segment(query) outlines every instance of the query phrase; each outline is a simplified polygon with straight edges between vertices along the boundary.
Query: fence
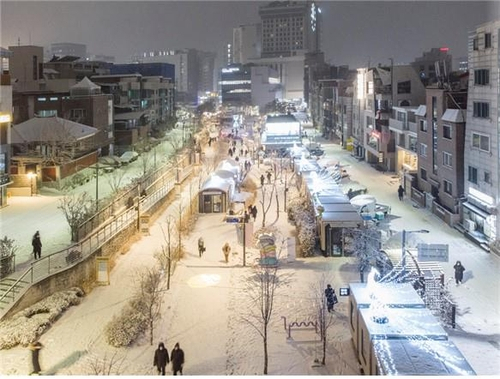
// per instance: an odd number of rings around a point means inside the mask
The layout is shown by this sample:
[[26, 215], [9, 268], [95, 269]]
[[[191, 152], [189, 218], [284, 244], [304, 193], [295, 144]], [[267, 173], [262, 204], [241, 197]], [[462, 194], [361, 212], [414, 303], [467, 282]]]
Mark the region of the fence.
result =
[[[149, 188], [157, 188], [153, 193], [143, 197], [136, 197], [140, 201], [139, 206], [126, 209], [119, 214], [112, 217], [81, 241], [57, 252], [43, 257], [32, 263], [30, 267], [8, 288], [0, 298], [0, 304], [11, 304], [20, 299], [24, 293], [23, 288], [40, 281], [56, 273], [66, 269], [74, 265], [93, 254], [109, 241], [132, 224], [139, 221], [140, 213], [144, 213], [151, 209], [171, 192], [175, 187], [176, 181], [172, 178], [176, 177], [171, 173], [169, 177], [165, 175], [150, 183]], [[191, 166], [182, 170], [178, 178], [178, 182], [183, 182], [193, 171], [193, 167]], [[2, 312], [3, 317], [6, 312]]]
[[[83, 223], [78, 228], [77, 237], [77, 241], [80, 241], [109, 220], [113, 218], [116, 212], [120, 212], [124, 209], [128, 208], [130, 200], [137, 199], [143, 190], [148, 194], [157, 191], [161, 186], [170, 185], [166, 183], [176, 179], [176, 169], [171, 166], [163, 166], [148, 175], [143, 179], [134, 183], [122, 193], [115, 197], [112, 203], [102, 208], [99, 212]], [[182, 155], [177, 158], [178, 165], [184, 170], [180, 170], [184, 176], [185, 166], [190, 164], [188, 155]], [[179, 181], [182, 182], [186, 176]]]

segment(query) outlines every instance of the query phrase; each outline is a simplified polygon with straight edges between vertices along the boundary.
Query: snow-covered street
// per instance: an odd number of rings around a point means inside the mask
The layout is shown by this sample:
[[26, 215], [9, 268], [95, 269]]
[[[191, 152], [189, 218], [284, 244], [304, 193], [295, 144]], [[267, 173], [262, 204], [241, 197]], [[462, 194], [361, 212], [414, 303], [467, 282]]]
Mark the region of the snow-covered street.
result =
[[[247, 248], [246, 268], [242, 264], [242, 248], [237, 242], [235, 225], [223, 223], [223, 214], [200, 214], [193, 230], [183, 241], [188, 253], [177, 265], [172, 280], [171, 289], [165, 293], [162, 316], [155, 332], [154, 345], [150, 347], [147, 335], [128, 349], [114, 349], [105, 342], [103, 331], [105, 326], [121, 309], [131, 296], [134, 274], [140, 266], [153, 266], [155, 254], [164, 242], [160, 226], [165, 227], [167, 214], [175, 214], [175, 201], [151, 226], [149, 236], [144, 236], [119, 258], [111, 274], [109, 286], [96, 287], [79, 305], [69, 309], [39, 340], [44, 346], [40, 354], [43, 374], [72, 375], [92, 374], [91, 367], [96, 358], [109, 358], [116, 352], [121, 361], [119, 372], [125, 375], [154, 374], [153, 355], [158, 342], [163, 341], [170, 352], [177, 341], [186, 354], [185, 375], [261, 375], [263, 367], [262, 340], [252, 327], [241, 319], [247, 313], [245, 289], [253, 270], [251, 266], [258, 254], [257, 248]], [[414, 208], [409, 199], [399, 202], [397, 195], [398, 180], [390, 175], [380, 173], [365, 163], [359, 162], [338, 146], [321, 141], [329, 157], [344, 164], [352, 179], [364, 184], [380, 203], [392, 205], [391, 229], [396, 231], [426, 229], [431, 233], [417, 235], [421, 241], [429, 243], [448, 243], [450, 248], [450, 261], [442, 264], [447, 278], [452, 277], [454, 261], [461, 260], [466, 268], [464, 285], [450, 285], [450, 290], [458, 307], [457, 330], [446, 329], [478, 375], [500, 375], [500, 336], [499, 257], [485, 252], [425, 210]], [[290, 339], [285, 329], [283, 317], [289, 322], [309, 320], [313, 317], [314, 294], [311, 288], [324, 275], [336, 289], [360, 280], [357, 266], [351, 258], [337, 257], [294, 258], [284, 251], [280, 272], [291, 275], [290, 283], [277, 293], [269, 344], [269, 375], [360, 375], [349, 331], [347, 298], [341, 296], [335, 310], [335, 322], [328, 332], [327, 359], [324, 367], [313, 364], [321, 355], [320, 339], [313, 329], [294, 330]], [[30, 350], [19, 346], [9, 350], [0, 350], [0, 375], [28, 375], [30, 368]], [[295, 228], [289, 223], [285, 212], [279, 211], [279, 219], [274, 204], [267, 216], [267, 223], [276, 226], [285, 239], [293, 236]], [[14, 228], [23, 226], [23, 217], [14, 218], [17, 204], [13, 203], [8, 214], [1, 211], [2, 223]], [[42, 236], [51, 229], [70, 235], [66, 224], [53, 224], [44, 231], [40, 226]], [[233, 248], [229, 263], [225, 263], [221, 248], [227, 240]], [[50, 220], [58, 210], [48, 205], [36, 209]], [[199, 236], [203, 236], [207, 250], [202, 257], [198, 257], [197, 242]], [[252, 165], [252, 175], [258, 177], [269, 167]], [[31, 201], [42, 201], [38, 198], [23, 199], [22, 209], [29, 210]], [[262, 214], [258, 214], [256, 225], [262, 224]]]

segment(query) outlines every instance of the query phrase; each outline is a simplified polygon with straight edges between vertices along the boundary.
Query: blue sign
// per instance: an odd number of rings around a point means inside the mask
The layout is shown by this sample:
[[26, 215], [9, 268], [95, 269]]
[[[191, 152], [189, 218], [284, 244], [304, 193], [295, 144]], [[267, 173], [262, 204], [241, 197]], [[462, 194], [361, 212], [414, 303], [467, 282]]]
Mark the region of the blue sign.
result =
[[240, 219], [241, 218], [235, 217], [231, 218], [226, 218], [226, 223], [239, 223], [241, 222]]

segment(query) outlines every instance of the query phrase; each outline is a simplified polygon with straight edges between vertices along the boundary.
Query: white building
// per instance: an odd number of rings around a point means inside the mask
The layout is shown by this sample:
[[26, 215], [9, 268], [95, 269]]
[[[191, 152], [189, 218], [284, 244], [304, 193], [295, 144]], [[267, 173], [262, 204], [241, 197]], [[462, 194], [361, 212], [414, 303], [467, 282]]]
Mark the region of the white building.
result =
[[261, 56], [261, 24], [250, 24], [246, 25], [241, 25], [237, 28], [233, 28], [233, 63], [247, 64], [251, 58], [257, 58]]
[[500, 206], [500, 166], [499, 162], [500, 158], [499, 141], [500, 137], [499, 118], [499, 61], [500, 57], [498, 53], [500, 20], [479, 25], [476, 30], [470, 33], [468, 46], [469, 78], [464, 163], [465, 178], [464, 193], [467, 201], [462, 204], [463, 224], [467, 230], [468, 235], [485, 246], [498, 238], [500, 226], [500, 220], [497, 216]]

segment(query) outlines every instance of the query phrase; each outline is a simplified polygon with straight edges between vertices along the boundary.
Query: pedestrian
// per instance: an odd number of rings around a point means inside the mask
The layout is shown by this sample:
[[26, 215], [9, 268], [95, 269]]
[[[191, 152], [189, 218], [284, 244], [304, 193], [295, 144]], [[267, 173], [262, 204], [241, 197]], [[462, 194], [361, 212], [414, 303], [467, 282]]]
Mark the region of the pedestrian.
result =
[[37, 230], [32, 239], [32, 243], [33, 249], [34, 258], [37, 259], [41, 258], [41, 252], [42, 244], [39, 231], [38, 232]]
[[243, 156], [243, 153], [244, 151], [241, 147], [240, 152], [240, 156]]
[[245, 157], [247, 157], [248, 153], [248, 151], [249, 150], [245, 149], [244, 154]]
[[248, 214], [246, 210], [245, 209], [244, 216], [244, 223], [248, 223], [250, 219], [250, 215]]
[[257, 208], [255, 205], [252, 208], [252, 209], [251, 213], [255, 223], [256, 220], [257, 214], [258, 213]]
[[228, 242], [227, 242], [223, 245], [222, 250], [224, 255], [225, 261], [225, 263], [228, 263], [229, 253], [230, 255], [231, 248]]
[[165, 376], [165, 370], [166, 366], [169, 362], [169, 358], [168, 351], [165, 347], [163, 342], [160, 342], [155, 352], [153, 366], [157, 367], [158, 373], [164, 376]]
[[30, 375], [34, 374], [39, 375], [41, 370], [39, 360], [39, 353], [42, 347], [41, 343], [37, 341], [36, 341], [29, 344], [28, 347], [31, 351], [32, 363], [32, 371]]
[[229, 147], [228, 153], [230, 156], [231, 158], [233, 155], [233, 150], [230, 148]]
[[260, 177], [261, 186], [265, 186], [264, 185], [265, 178], [263, 174], [260, 176]]
[[328, 312], [332, 312], [334, 309], [334, 304], [338, 303], [338, 300], [334, 290], [329, 283], [328, 285], [327, 283], [327, 287], [325, 290], [325, 294], [327, 301], [327, 306]]
[[455, 265], [453, 267], [455, 271], [455, 277], [456, 285], [460, 284], [458, 283], [462, 284], [463, 276], [463, 274], [465, 270], [464, 266], [462, 265], [460, 261], [457, 261]]
[[204, 241], [202, 237], [199, 237], [198, 241], [199, 257], [201, 258], [206, 249], [205, 250]]
[[252, 214], [252, 210], [253, 208], [251, 204], [248, 206], [248, 212], [251, 216]]
[[271, 182], [271, 179], [272, 175], [270, 171], [268, 171], [267, 174], [268, 184], [272, 183]]
[[398, 196], [400, 201], [403, 201], [403, 196], [405, 193], [405, 191], [403, 187], [401, 186], [403, 185], [399, 185], [399, 187], [397, 191], [398, 191]]
[[234, 155], [236, 152], [236, 146], [233, 146], [232, 151]]
[[180, 347], [179, 343], [177, 342], [174, 347], [174, 348], [171, 353], [172, 368], [173, 374], [173, 375], [177, 375], [177, 371], [178, 372], [182, 375], [183, 375], [182, 370], [183, 370], [184, 360], [184, 353], [182, 349]]

